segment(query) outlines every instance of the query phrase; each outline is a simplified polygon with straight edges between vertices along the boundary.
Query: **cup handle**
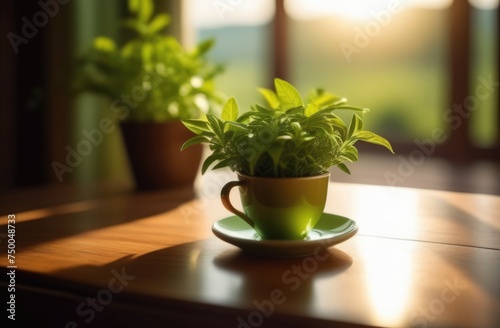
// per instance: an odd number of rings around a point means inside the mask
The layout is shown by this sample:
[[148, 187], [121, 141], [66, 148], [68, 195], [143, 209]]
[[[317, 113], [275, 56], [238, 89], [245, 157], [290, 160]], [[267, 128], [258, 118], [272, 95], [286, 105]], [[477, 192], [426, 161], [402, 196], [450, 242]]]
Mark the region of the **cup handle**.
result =
[[252, 220], [244, 213], [238, 210], [232, 205], [230, 201], [230, 197], [229, 197], [231, 189], [237, 186], [241, 186], [239, 187], [245, 186], [245, 182], [243, 181], [231, 181], [227, 183], [226, 183], [222, 189], [221, 192], [221, 199], [222, 203], [226, 209], [235, 214], [246, 222], [252, 227], [254, 227], [254, 224]]

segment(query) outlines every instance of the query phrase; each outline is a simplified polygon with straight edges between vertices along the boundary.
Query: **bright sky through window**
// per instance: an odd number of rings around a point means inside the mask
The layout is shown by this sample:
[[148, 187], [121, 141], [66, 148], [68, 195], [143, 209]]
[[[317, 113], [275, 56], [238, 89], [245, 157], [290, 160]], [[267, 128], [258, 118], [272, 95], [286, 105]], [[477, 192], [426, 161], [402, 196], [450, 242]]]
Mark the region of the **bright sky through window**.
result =
[[[381, 10], [388, 10], [390, 6], [395, 6], [403, 8], [413, 8], [444, 9], [450, 6], [453, 0], [342, 0], [338, 1], [312, 0], [286, 0], [286, 9], [289, 15], [295, 19], [302, 20], [314, 19], [320, 17], [332, 15], [337, 15], [354, 20], [363, 20], [370, 19], [373, 12], [377, 12]], [[469, 0], [472, 6], [482, 9], [493, 9], [498, 7], [499, 0]]]
[[192, 22], [195, 24], [196, 28], [208, 28], [232, 25], [261, 25], [270, 22], [274, 14], [274, 1], [266, 0], [209, 0], [188, 0], [188, 8]]
[[489, 10], [490, 10], [498, 8], [500, 0], [469, 0], [469, 3], [474, 6], [480, 9]]
[[[449, 7], [453, 0], [285, 0], [286, 12], [293, 18], [299, 20], [306, 20], [333, 15], [337, 15], [354, 20], [366, 20], [372, 18], [372, 13], [382, 10], [387, 10], [390, 5], [402, 8], [416, 8], [443, 9]], [[274, 15], [274, 1], [268, 0], [216, 0], [212, 1], [202, 0], [187, 0], [187, 8], [190, 14], [190, 20], [194, 23], [196, 28], [208, 28], [232, 25], [260, 25], [268, 23]], [[479, 9], [494, 9], [498, 7], [500, 0], [469, 0], [470, 4]]]

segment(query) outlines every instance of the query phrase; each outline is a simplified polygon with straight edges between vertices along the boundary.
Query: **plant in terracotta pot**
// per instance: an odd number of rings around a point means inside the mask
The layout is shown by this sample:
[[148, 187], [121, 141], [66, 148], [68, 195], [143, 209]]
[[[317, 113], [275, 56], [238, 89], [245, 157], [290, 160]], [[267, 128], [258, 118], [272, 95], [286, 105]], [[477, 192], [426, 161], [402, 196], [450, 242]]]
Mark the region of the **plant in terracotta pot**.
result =
[[[336, 166], [346, 173], [350, 173], [346, 163], [358, 161], [358, 153], [355, 142], [362, 141], [382, 146], [393, 152], [391, 145], [386, 139], [364, 128], [362, 119], [357, 113], [367, 112], [365, 109], [348, 105], [346, 100], [320, 89], [311, 92], [306, 104], [296, 89], [289, 83], [280, 79], [275, 79], [275, 90], [258, 89], [267, 101], [267, 106], [253, 105], [251, 110], [240, 115], [237, 103], [234, 98], [230, 98], [223, 107], [221, 117], [208, 113], [205, 120], [183, 120], [184, 125], [197, 135], [184, 143], [183, 149], [202, 143], [209, 144], [212, 154], [206, 158], [202, 166], [203, 174], [211, 167], [215, 169], [227, 167], [238, 173], [238, 181], [231, 181], [223, 187], [221, 197], [225, 207], [251, 225], [263, 239], [303, 239], [316, 224], [322, 215], [326, 200], [329, 177], [329, 169]], [[236, 210], [229, 200], [229, 190], [238, 185], [244, 211]], [[348, 125], [335, 113], [340, 110], [354, 111], [352, 119]]]
[[211, 62], [205, 57], [213, 44], [212, 40], [201, 42], [193, 49], [188, 51], [179, 44], [175, 37], [166, 35], [165, 30], [171, 20], [167, 14], [154, 14], [153, 0], [130, 0], [127, 5], [132, 17], [123, 21], [124, 27], [132, 37], [120, 46], [110, 38], [101, 36], [94, 39], [93, 46], [82, 59], [77, 82], [77, 89], [93, 92], [107, 96], [112, 101], [111, 111], [115, 112], [121, 124], [122, 132], [137, 186], [141, 188], [156, 188], [192, 184], [196, 176], [202, 156], [202, 145], [184, 153], [178, 150], [187, 137], [193, 136], [181, 124], [180, 119], [192, 119], [201, 117], [222, 103], [222, 98], [214, 86], [214, 77], [222, 71], [222, 67]]

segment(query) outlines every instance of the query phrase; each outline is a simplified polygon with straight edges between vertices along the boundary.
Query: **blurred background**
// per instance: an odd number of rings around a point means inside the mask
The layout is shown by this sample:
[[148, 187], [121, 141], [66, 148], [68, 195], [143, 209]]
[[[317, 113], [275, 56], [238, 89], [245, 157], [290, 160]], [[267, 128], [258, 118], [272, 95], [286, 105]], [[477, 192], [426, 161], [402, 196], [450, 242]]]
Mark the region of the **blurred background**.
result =
[[[367, 128], [390, 139], [397, 155], [389, 154], [379, 147], [360, 145], [360, 162], [350, 165], [352, 176], [334, 169], [332, 178], [336, 181], [500, 194], [500, 140], [498, 44], [498, 0], [274, 0], [180, 0], [174, 1], [156, 0], [156, 11], [169, 13], [173, 19], [168, 32], [179, 38], [187, 48], [202, 40], [215, 37], [216, 45], [209, 57], [226, 66], [225, 72], [216, 80], [218, 88], [227, 96], [235, 96], [243, 110], [260, 99], [256, 90], [258, 86], [271, 87], [274, 76], [288, 80], [304, 94], [314, 87], [322, 87], [348, 99], [352, 104], [372, 108], [365, 117]], [[103, 117], [109, 116], [109, 101], [91, 94], [76, 94], [71, 91], [76, 59], [89, 48], [94, 37], [103, 35], [122, 40], [119, 21], [126, 15], [127, 2], [123, 0], [60, 0], [24, 1], [8, 0], [3, 2], [1, 17], [2, 45], [1, 50], [0, 189], [5, 190], [39, 185], [69, 183], [75, 184], [110, 183], [129, 185], [133, 183], [119, 129], [115, 129], [76, 166], [64, 173], [62, 181], [54, 174], [54, 162], [65, 163], [69, 148], [74, 149], [83, 138], [82, 131], [96, 128]], [[34, 29], [25, 26], [27, 18], [39, 23]], [[45, 10], [47, 20], [36, 13]]]

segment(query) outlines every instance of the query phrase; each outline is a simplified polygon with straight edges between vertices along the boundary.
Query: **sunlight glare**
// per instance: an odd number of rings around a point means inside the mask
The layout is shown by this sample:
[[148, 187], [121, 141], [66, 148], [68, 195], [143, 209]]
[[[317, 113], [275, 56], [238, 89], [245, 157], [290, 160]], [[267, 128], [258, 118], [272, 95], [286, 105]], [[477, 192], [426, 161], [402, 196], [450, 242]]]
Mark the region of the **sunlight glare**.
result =
[[[418, 211], [419, 201], [417, 195], [409, 189], [402, 188], [398, 188], [397, 191], [390, 189], [383, 189], [375, 191], [371, 188], [366, 188], [357, 192], [356, 196], [353, 200], [354, 217], [359, 218], [363, 223], [363, 227], [372, 234], [381, 235], [388, 235], [392, 237], [412, 239], [416, 239], [418, 232], [416, 229], [418, 217]], [[372, 210], [378, 208], [388, 209], [382, 213], [376, 213]], [[383, 216], [383, 225], [377, 220], [378, 216]], [[354, 204], [365, 204], [365, 206], [357, 206]]]
[[[390, 326], [396, 325], [400, 322], [404, 321], [404, 311], [407, 306], [411, 296], [412, 268], [411, 264], [414, 250], [414, 243], [410, 242], [406, 243], [399, 243], [397, 249], [392, 248], [394, 244], [392, 241], [381, 239], [368, 239], [362, 241], [362, 255], [366, 270], [365, 278], [369, 296], [372, 304], [373, 315], [381, 322], [385, 325]], [[382, 251], [384, 256], [379, 256]]]
[[82, 202], [77, 202], [55, 206], [22, 212], [16, 215], [18, 219], [18, 222], [25, 222], [34, 220], [47, 218], [55, 216], [66, 215], [66, 214], [82, 212], [94, 208], [96, 205], [96, 203], [91, 201], [80, 201]]
[[186, 10], [189, 14], [190, 18], [189, 20], [195, 24], [196, 28], [210, 28], [221, 27], [231, 25], [262, 25], [270, 22], [274, 14], [275, 9], [274, 5], [274, 1], [264, 0], [240, 1], [226, 1], [186, 0]]
[[479, 9], [486, 10], [493, 10], [498, 8], [500, 0], [469, 0], [469, 3], [473, 6]]
[[287, 0], [285, 3], [285, 7], [287, 12], [292, 18], [304, 20], [317, 18], [319, 17], [331, 15], [340, 15], [355, 20], [361, 20], [369, 18], [372, 11], [380, 10], [387, 6], [387, 0], [361, 0], [339, 1], [309, 0]]
[[[403, 320], [402, 316], [409, 299], [411, 291], [412, 273], [411, 263], [415, 245], [414, 242], [400, 243], [397, 249], [392, 249], [393, 242], [387, 239], [377, 238], [363, 240], [362, 254], [366, 268], [366, 281], [375, 316], [385, 324], [394, 325]], [[413, 191], [402, 188], [396, 190], [386, 189], [375, 192], [370, 188], [358, 190], [354, 201], [358, 204], [365, 204], [365, 206], [354, 206], [354, 216], [362, 222], [361, 229], [368, 231], [372, 235], [411, 239], [416, 238], [419, 200]], [[373, 209], [387, 209], [382, 213], [375, 213]], [[384, 224], [377, 220], [378, 216], [383, 217]], [[381, 252], [386, 254], [382, 257], [378, 256]], [[397, 272], [391, 269], [397, 267]]]
[[[323, 0], [286, 0], [285, 7], [288, 14], [293, 18], [299, 20], [305, 20], [314, 19], [322, 17], [336, 15], [353, 20], [367, 20], [372, 18], [373, 14], [383, 10], [387, 10], [392, 7], [403, 8], [418, 7], [432, 9], [442, 9], [451, 5], [452, 0], [361, 0], [327, 1]], [[496, 1], [494, 0], [481, 0], [484, 1]]]

